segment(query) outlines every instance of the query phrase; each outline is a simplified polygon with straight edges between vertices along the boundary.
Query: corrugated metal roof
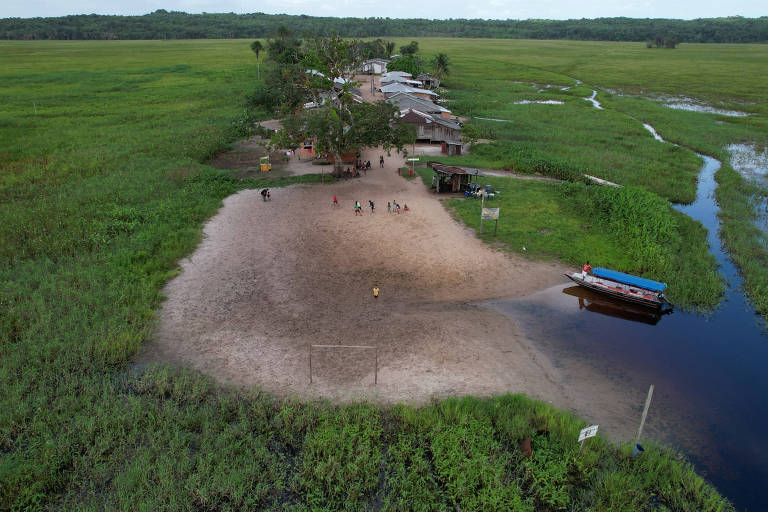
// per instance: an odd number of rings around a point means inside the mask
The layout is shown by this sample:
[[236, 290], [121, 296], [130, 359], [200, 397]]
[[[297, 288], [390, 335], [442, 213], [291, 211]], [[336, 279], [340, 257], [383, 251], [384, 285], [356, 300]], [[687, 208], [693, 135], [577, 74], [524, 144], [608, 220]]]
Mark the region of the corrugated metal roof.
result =
[[484, 176], [475, 169], [468, 169], [460, 167], [454, 166], [449, 166], [438, 162], [430, 161], [427, 165], [437, 172], [448, 174], [457, 175], [470, 175], [483, 177]]
[[415, 94], [425, 94], [431, 96], [438, 96], [437, 94], [431, 91], [423, 89], [414, 88], [401, 83], [392, 83], [379, 88], [382, 92], [386, 93], [405, 92]]
[[402, 109], [411, 108], [415, 108], [422, 111], [430, 112], [445, 112], [450, 113], [450, 110], [426, 99], [417, 97], [405, 92], [400, 92], [393, 95], [386, 99], [387, 102], [398, 105]]

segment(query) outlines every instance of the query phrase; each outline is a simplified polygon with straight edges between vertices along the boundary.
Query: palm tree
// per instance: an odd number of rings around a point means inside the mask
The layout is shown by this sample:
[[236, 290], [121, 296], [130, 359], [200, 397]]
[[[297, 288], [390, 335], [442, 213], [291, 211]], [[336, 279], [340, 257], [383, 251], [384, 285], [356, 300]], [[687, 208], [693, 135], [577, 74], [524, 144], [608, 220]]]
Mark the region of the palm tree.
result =
[[259, 55], [262, 50], [263, 50], [263, 46], [261, 42], [257, 40], [252, 43], [251, 44], [251, 48], [254, 53], [255, 53], [257, 60], [257, 76], [260, 81], [260, 70]]
[[448, 56], [444, 53], [438, 53], [434, 58], [432, 63], [433, 65], [433, 83], [434, 87], [439, 87], [440, 81], [443, 77], [448, 76], [450, 72], [449, 68], [450, 64]]
[[391, 41], [390, 41], [386, 43], [386, 57], [388, 58], [393, 54], [395, 47], [395, 43]]

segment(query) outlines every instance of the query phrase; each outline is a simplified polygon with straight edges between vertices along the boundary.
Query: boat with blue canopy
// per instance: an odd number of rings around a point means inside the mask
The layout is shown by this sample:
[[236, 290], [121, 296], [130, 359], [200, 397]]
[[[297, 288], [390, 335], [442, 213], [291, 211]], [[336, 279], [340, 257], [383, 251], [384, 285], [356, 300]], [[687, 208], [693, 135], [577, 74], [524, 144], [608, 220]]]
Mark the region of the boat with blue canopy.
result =
[[656, 281], [604, 268], [597, 267], [592, 270], [592, 274], [572, 272], [568, 272], [564, 275], [579, 285], [588, 289], [620, 299], [647, 306], [659, 308], [668, 302], [663, 293], [667, 284]]

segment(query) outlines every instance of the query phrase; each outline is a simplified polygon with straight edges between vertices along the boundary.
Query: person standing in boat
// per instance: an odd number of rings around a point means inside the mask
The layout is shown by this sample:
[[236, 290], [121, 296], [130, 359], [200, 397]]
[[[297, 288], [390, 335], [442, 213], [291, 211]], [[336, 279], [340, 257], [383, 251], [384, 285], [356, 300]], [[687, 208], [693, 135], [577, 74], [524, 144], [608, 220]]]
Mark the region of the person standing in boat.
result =
[[588, 274], [593, 268], [590, 264], [587, 260], [583, 267], [582, 272], [582, 276], [584, 279], [586, 278]]

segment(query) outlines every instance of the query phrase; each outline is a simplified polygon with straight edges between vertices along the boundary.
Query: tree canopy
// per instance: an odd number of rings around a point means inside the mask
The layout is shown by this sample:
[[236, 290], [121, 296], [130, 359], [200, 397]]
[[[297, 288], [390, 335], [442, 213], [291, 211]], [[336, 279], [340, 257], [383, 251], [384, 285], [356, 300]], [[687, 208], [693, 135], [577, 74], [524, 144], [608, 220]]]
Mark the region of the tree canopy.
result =
[[439, 87], [440, 81], [441, 79], [450, 74], [450, 68], [449, 70], [450, 62], [448, 56], [443, 52], [437, 54], [434, 58], [432, 62], [432, 73], [435, 83], [435, 87]]
[[414, 77], [421, 73], [421, 61], [416, 55], [410, 54], [394, 58], [389, 61], [387, 65], [387, 71], [403, 71], [409, 73]]
[[[159, 10], [140, 16], [75, 15], [59, 17], [20, 19], [16, 18], [0, 19], [0, 33], [4, 39], [182, 39], [205, 38], [266, 38], [281, 26], [289, 26], [297, 33], [312, 33], [324, 36], [335, 35], [352, 38], [391, 37], [461, 37], [633, 41], [653, 41], [661, 34], [672, 34], [681, 42], [749, 43], [768, 42], [768, 17], [755, 18], [733, 17], [696, 19], [692, 20], [611, 18], [561, 20], [508, 20], [452, 19], [447, 20], [372, 18], [341, 18], [286, 15], [217, 13], [189, 14], [182, 12]], [[393, 45], [387, 49], [388, 57], [395, 50]]]

